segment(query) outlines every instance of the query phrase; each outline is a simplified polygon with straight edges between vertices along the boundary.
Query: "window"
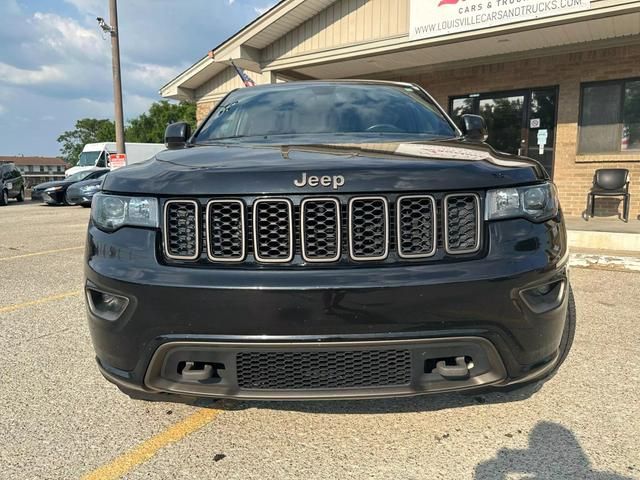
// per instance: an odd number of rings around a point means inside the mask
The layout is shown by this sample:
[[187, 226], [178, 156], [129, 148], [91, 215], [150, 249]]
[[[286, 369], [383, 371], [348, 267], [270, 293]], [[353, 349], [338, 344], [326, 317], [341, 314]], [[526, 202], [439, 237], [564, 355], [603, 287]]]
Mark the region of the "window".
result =
[[640, 80], [634, 79], [588, 84], [582, 86], [582, 93], [579, 138], [579, 153], [607, 153], [622, 152], [632, 150], [640, 150]]

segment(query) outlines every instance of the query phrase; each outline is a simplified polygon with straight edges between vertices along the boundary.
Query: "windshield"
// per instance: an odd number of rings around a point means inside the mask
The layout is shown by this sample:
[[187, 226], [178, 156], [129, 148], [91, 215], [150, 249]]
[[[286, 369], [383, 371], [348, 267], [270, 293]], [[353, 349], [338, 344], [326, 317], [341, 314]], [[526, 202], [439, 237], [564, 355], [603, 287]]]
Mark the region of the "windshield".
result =
[[77, 166], [95, 166], [97, 160], [101, 152], [97, 151], [92, 151], [88, 152], [81, 152]]
[[[368, 141], [372, 138], [397, 138], [451, 137], [456, 135], [454, 128], [440, 112], [437, 106], [413, 87], [406, 86], [363, 84], [292, 84], [275, 89], [247, 88], [232, 92], [213, 112], [195, 138], [195, 143], [202, 143], [243, 139], [268, 140], [276, 141], [284, 136], [309, 136], [313, 138], [339, 136], [365, 137]], [[297, 137], [293, 142], [302, 141]]]
[[75, 182], [80, 181], [92, 174], [95, 171], [91, 170], [86, 170], [88, 171], [81, 171], [69, 176], [66, 180], [69, 181], [73, 181]]

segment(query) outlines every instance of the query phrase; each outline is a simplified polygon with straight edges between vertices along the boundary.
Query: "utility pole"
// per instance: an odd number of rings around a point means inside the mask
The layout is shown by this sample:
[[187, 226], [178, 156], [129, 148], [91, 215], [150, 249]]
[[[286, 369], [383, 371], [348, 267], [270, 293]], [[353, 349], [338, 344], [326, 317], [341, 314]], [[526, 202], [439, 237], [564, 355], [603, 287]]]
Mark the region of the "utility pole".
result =
[[118, 23], [117, 10], [117, 0], [109, 0], [110, 20], [111, 25], [107, 25], [101, 17], [97, 18], [99, 25], [105, 33], [109, 33], [111, 37], [112, 53], [112, 66], [115, 112], [115, 123], [117, 151], [118, 154], [125, 154], [124, 120], [123, 115], [122, 89], [121, 78]]

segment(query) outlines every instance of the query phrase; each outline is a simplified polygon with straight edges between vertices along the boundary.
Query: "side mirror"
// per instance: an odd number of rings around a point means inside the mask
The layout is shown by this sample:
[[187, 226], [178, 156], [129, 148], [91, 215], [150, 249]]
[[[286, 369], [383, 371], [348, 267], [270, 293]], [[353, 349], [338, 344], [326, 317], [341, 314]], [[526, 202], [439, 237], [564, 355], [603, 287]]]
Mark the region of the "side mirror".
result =
[[185, 122], [172, 123], [166, 127], [164, 140], [165, 146], [169, 149], [174, 149], [183, 148], [186, 144], [191, 135], [191, 128], [189, 124]]
[[462, 132], [466, 140], [483, 142], [487, 140], [488, 136], [488, 130], [484, 118], [478, 115], [464, 114], [462, 117]]

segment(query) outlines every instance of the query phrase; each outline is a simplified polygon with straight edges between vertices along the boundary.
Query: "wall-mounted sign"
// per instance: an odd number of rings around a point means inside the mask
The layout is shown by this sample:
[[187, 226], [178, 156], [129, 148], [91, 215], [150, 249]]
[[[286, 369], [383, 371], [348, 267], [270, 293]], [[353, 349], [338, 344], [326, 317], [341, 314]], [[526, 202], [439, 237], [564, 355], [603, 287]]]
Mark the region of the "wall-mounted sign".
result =
[[541, 124], [540, 118], [531, 118], [530, 121], [530, 128], [534, 129], [539, 128], [540, 128]]
[[410, 40], [435, 37], [461, 32], [474, 30], [522, 21], [565, 14], [590, 9], [590, 0], [410, 0]]

